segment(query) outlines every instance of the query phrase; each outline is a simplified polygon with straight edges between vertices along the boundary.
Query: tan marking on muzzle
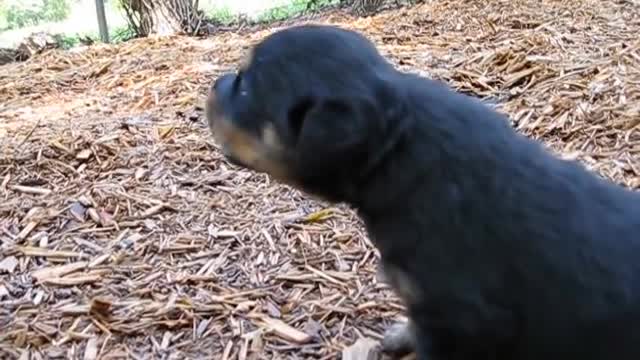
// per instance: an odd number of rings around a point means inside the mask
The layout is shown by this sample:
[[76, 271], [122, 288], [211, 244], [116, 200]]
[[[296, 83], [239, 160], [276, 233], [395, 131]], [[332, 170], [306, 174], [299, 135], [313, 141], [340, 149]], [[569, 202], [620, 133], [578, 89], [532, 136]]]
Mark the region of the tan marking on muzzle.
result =
[[210, 88], [206, 104], [206, 112], [207, 122], [213, 137], [226, 153], [253, 170], [267, 173], [273, 177], [284, 182], [289, 182], [288, 164], [284, 163], [283, 156], [285, 148], [272, 124], [267, 122], [257, 136], [235, 125], [232, 120], [223, 114], [216, 101], [215, 92]]

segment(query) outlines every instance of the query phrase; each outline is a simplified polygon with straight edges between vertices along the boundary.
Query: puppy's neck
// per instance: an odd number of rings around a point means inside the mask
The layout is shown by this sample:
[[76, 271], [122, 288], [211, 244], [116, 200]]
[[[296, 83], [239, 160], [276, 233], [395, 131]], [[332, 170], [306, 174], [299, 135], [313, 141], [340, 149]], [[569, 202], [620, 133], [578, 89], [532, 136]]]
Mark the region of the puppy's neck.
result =
[[403, 166], [409, 165], [404, 157], [405, 145], [411, 135], [411, 129], [415, 122], [401, 102], [396, 102], [385, 114], [389, 128], [381, 129], [381, 133], [376, 136], [372, 137], [371, 150], [370, 155], [365, 163], [358, 171], [354, 180], [351, 184], [349, 194], [346, 194], [346, 202], [363, 212], [374, 213], [385, 208], [390, 203], [401, 197], [408, 188], [398, 188], [397, 175], [404, 173]]

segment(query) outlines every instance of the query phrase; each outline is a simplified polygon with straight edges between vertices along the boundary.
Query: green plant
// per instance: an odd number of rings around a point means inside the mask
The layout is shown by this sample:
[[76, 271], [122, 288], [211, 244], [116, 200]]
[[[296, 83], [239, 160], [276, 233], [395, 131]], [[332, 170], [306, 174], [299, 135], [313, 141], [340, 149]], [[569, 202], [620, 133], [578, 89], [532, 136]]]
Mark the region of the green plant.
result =
[[69, 15], [71, 11], [71, 7], [68, 0], [43, 0], [43, 4], [41, 10], [41, 15], [44, 21], [61, 21], [66, 19]]
[[70, 12], [71, 8], [68, 0], [4, 0], [0, 5], [0, 25], [2, 29], [12, 29], [30, 26], [37, 25], [43, 22], [52, 21], [60, 21], [66, 19]]
[[304, 1], [294, 0], [292, 3], [284, 5], [274, 7], [265, 11], [257, 17], [258, 22], [271, 22], [283, 20], [287, 19], [297, 14], [302, 12], [306, 7], [305, 3], [302, 7], [300, 3]]
[[329, 6], [332, 5], [337, 5], [342, 1], [338, 0], [295, 0], [292, 2], [304, 2], [306, 5], [308, 10], [317, 10], [323, 7]]
[[335, 4], [339, 2], [338, 0], [293, 0], [288, 4], [274, 7], [268, 10], [258, 16], [258, 22], [271, 22], [285, 20], [310, 10], [316, 10], [324, 6]]
[[[82, 42], [88, 40], [96, 43], [100, 42], [100, 38], [98, 32], [91, 32], [87, 33], [77, 33], [72, 35], [68, 34], [57, 34], [54, 36], [63, 49], [70, 49], [77, 46]], [[127, 26], [115, 28], [110, 32], [110, 38], [112, 43], [119, 43], [127, 41], [135, 37], [135, 32]]]
[[78, 43], [79, 41], [78, 36], [72, 36], [65, 34], [57, 34], [53, 36], [63, 49], [69, 49], [75, 47]]
[[106, 5], [112, 9], [118, 11], [123, 11], [124, 9], [122, 1], [124, 0], [111, 0], [113, 1], [109, 1]]
[[136, 34], [134, 30], [129, 26], [121, 26], [123, 27], [114, 28], [110, 37], [111, 38], [111, 42], [116, 43], [125, 42], [136, 37]]
[[8, 2], [6, 5], [6, 16], [7, 28], [11, 29], [24, 27], [30, 25], [34, 25], [38, 22], [38, 18], [37, 4], [30, 2], [26, 1], [22, 3], [18, 2]]
[[226, 25], [230, 24], [234, 22], [238, 19], [238, 16], [233, 13], [228, 7], [215, 7], [208, 11], [208, 17], [215, 22], [221, 24]]

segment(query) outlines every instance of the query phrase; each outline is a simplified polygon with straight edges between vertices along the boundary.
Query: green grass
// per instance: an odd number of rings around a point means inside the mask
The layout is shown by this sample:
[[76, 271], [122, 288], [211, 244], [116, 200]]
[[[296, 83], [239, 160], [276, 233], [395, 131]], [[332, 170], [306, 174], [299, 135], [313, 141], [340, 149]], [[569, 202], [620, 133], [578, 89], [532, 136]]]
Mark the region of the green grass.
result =
[[207, 16], [212, 20], [217, 23], [223, 24], [224, 25], [228, 25], [233, 23], [240, 17], [235, 14], [227, 7], [214, 7], [207, 12]]
[[[258, 23], [268, 23], [278, 21], [286, 20], [304, 13], [304, 12], [317, 10], [325, 6], [338, 4], [340, 0], [318, 0], [314, 3], [310, 4], [311, 0], [292, 0], [288, 3], [280, 6], [275, 6], [258, 14], [254, 21]], [[240, 14], [236, 14], [226, 7], [214, 7], [207, 11], [207, 17], [216, 23], [226, 25], [232, 24], [244, 17]]]
[[[85, 32], [87, 33], [65, 34], [56, 34], [55, 37], [64, 49], [70, 49], [80, 45], [80, 38], [90, 39], [97, 43], [101, 40], [97, 32]], [[110, 29], [110, 43], [122, 43], [135, 37], [134, 31], [127, 26]]]
[[313, 11], [324, 6], [337, 4], [338, 0], [318, 0], [313, 4], [310, 5], [310, 0], [292, 0], [291, 3], [284, 5], [275, 7], [266, 11], [258, 16], [257, 22], [270, 22], [286, 20], [301, 14], [308, 10]]

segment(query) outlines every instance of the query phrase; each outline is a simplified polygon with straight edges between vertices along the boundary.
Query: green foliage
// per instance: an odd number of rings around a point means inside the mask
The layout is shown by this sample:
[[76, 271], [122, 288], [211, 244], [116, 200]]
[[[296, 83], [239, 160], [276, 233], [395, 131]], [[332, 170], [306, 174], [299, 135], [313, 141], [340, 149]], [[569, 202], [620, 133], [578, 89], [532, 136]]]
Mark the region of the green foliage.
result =
[[71, 10], [70, 0], [5, 0], [0, 2], [0, 29], [5, 30], [20, 28], [28, 26], [38, 25], [43, 22], [54, 22], [61, 21], [67, 18]]
[[[308, 11], [312, 11], [317, 10], [325, 6], [338, 4], [341, 0], [291, 0], [289, 3], [271, 8], [258, 15], [256, 21], [260, 23], [267, 23], [277, 21], [285, 20]], [[232, 24], [240, 20], [243, 16], [233, 13], [228, 7], [215, 7], [207, 11], [208, 18], [217, 23], [228, 25]]]
[[79, 40], [78, 36], [71, 36], [64, 34], [57, 34], [53, 36], [63, 49], [69, 49], [74, 47], [78, 44]]
[[0, 0], [0, 31], [7, 29], [8, 29], [7, 12], [7, 5], [5, 1]]
[[[69, 34], [57, 34], [54, 36], [63, 49], [70, 49], [81, 44], [81, 40], [91, 40], [96, 43], [100, 42], [100, 38], [98, 32], [92, 32], [88, 33], [77, 33], [73, 35]], [[110, 37], [111, 43], [122, 43], [135, 37], [135, 32], [127, 26], [115, 28], [110, 31]]]
[[340, 3], [345, 0], [318, 0], [314, 1], [310, 0], [294, 0], [293, 2], [295, 3], [300, 2], [304, 2], [307, 6], [308, 10], [312, 10], [311, 11], [320, 9], [327, 6], [340, 4]]
[[124, 26], [122, 27], [115, 28], [111, 31], [110, 38], [111, 42], [114, 43], [118, 43], [125, 42], [132, 39], [136, 37], [136, 34], [134, 30], [129, 26]]
[[44, 21], [56, 21], [54, 22], [65, 20], [69, 15], [71, 11], [71, 5], [69, 0], [43, 0], [43, 5], [41, 9], [42, 17]]
[[215, 7], [208, 12], [208, 17], [215, 22], [221, 24], [226, 25], [230, 24], [234, 22], [238, 19], [238, 16], [234, 14], [228, 7]]
[[124, 10], [123, 1], [126, 1], [124, 0], [112, 0], [105, 4], [105, 5], [110, 7], [115, 10], [119, 11], [123, 11]]
[[258, 22], [271, 22], [285, 20], [308, 11], [312, 11], [328, 5], [333, 5], [339, 3], [339, 0], [293, 0], [288, 4], [275, 7], [268, 10], [261, 14], [258, 18]]

